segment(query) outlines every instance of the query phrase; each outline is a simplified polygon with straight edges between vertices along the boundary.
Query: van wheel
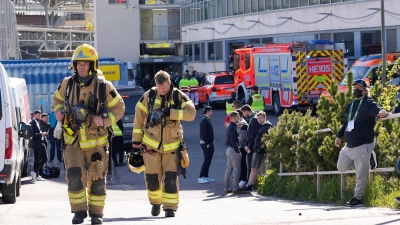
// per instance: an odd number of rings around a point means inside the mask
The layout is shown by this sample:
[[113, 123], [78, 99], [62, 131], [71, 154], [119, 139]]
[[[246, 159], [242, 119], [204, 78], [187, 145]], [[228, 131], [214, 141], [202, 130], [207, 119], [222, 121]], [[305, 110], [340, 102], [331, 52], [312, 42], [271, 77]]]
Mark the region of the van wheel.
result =
[[13, 183], [9, 185], [3, 184], [1, 185], [2, 191], [2, 193], [9, 193], [11, 192], [13, 194], [6, 194], [8, 195], [3, 194], [2, 196], [2, 200], [4, 204], [14, 204], [16, 201], [16, 190], [17, 184], [16, 186], [17, 181], [16, 176]]
[[273, 111], [275, 115], [280, 116], [278, 115], [282, 114], [283, 110], [281, 106], [279, 95], [279, 93], [275, 93], [274, 92], [272, 101], [273, 107]]

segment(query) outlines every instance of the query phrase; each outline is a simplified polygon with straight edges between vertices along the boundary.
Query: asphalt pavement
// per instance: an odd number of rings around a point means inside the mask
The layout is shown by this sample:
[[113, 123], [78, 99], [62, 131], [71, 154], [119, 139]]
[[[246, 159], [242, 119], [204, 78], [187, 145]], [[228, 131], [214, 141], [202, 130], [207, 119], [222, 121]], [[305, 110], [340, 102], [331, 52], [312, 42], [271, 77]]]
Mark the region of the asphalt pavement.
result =
[[[148, 201], [144, 181], [143, 174], [136, 174], [129, 171], [127, 166], [114, 168], [113, 175], [107, 184], [107, 198], [104, 213], [104, 224], [216, 224], [336, 224], [380, 224], [400, 224], [400, 218], [399, 211], [383, 208], [347, 208], [342, 206], [296, 202], [258, 195], [254, 192], [242, 195], [224, 194], [223, 179], [226, 166], [225, 147], [225, 129], [224, 125], [225, 113], [224, 108], [214, 109], [214, 114], [211, 120], [213, 124], [215, 136], [215, 153], [211, 164], [209, 176], [215, 179], [214, 183], [198, 184], [197, 181], [203, 159], [202, 151], [199, 145], [199, 124], [203, 116], [201, 109], [197, 110], [196, 121], [183, 123], [185, 140], [189, 148], [190, 162], [186, 180], [179, 176], [180, 186], [180, 201], [178, 210], [175, 218], [165, 218], [163, 212], [157, 217], [152, 217], [150, 213], [151, 207]], [[10, 205], [0, 204], [0, 224], [8, 225], [15, 224], [29, 225], [50, 224], [58, 225], [71, 223], [72, 216], [68, 201], [67, 188], [62, 172], [61, 177], [31, 184], [29, 178], [24, 178], [22, 182], [21, 196], [17, 198], [16, 204]], [[277, 122], [277, 117], [268, 112], [267, 117], [274, 126]], [[86, 218], [84, 224], [90, 224], [90, 218]], [[60, 163], [52, 165], [62, 166]]]

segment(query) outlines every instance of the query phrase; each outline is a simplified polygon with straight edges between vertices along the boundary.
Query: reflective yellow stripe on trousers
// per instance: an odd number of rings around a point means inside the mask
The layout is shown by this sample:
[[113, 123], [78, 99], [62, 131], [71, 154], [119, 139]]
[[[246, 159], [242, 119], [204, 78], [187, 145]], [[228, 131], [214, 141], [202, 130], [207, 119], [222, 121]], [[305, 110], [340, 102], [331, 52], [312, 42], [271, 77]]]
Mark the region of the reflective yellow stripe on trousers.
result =
[[89, 199], [89, 205], [98, 206], [104, 206], [105, 204], [106, 195], [99, 196], [89, 195], [88, 201]]
[[179, 140], [178, 142], [168, 143], [170, 144], [165, 144], [163, 145], [164, 151], [164, 152], [177, 150], [180, 146], [180, 142], [181, 143]]
[[86, 191], [81, 191], [83, 192], [75, 193], [68, 192], [69, 198], [71, 204], [81, 204], [86, 202]]
[[162, 193], [163, 203], [178, 204], [179, 202], [179, 194], [175, 194], [167, 193], [164, 192]]
[[148, 196], [150, 199], [156, 200], [162, 198], [162, 192], [160, 188], [159, 190], [153, 191], [151, 191], [147, 190]]

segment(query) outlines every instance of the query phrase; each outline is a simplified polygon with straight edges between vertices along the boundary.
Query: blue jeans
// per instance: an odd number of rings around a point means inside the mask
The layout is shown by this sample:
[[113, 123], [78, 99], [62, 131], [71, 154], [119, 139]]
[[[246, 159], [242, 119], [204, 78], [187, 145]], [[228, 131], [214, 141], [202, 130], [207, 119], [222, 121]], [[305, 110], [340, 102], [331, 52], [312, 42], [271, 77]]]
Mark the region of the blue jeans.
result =
[[396, 167], [399, 174], [400, 172], [400, 156], [396, 164]]
[[57, 151], [57, 159], [60, 161], [62, 161], [61, 148], [61, 139], [58, 139], [54, 138], [53, 133], [54, 132], [50, 132], [49, 134], [49, 138], [51, 146], [50, 151], [50, 160], [54, 160], [55, 156], [55, 151]]

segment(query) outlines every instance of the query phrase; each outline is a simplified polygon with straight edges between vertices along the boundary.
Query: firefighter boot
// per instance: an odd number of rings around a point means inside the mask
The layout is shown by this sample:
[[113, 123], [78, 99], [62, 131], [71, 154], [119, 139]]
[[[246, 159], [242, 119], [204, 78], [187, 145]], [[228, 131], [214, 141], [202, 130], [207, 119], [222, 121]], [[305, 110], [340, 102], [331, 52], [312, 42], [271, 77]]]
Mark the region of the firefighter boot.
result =
[[95, 224], [102, 224], [103, 220], [101, 217], [97, 216], [92, 216], [91, 219], [91, 223], [92, 225]]
[[160, 213], [160, 205], [154, 204], [153, 204], [151, 212], [152, 216], [158, 216]]
[[170, 209], [166, 209], [164, 210], [165, 212], [165, 217], [175, 217], [175, 213], [174, 210]]
[[85, 218], [87, 217], [87, 213], [85, 212], [79, 212], [75, 213], [75, 214], [72, 220], [72, 224], [81, 224], [83, 223]]

